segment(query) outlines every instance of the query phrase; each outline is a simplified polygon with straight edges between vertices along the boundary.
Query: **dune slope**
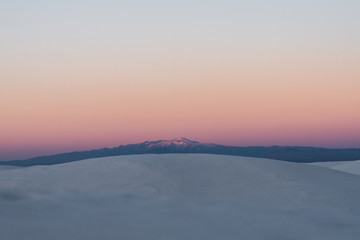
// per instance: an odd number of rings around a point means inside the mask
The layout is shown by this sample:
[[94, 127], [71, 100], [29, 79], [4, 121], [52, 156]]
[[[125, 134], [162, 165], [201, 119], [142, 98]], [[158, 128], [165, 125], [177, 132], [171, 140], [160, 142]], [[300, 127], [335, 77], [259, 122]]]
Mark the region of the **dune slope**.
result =
[[313, 165], [329, 168], [335, 170], [341, 171], [353, 174], [360, 175], [360, 160], [356, 161], [350, 161], [332, 162], [322, 162], [310, 163]]
[[49, 166], [36, 166], [0, 171], [0, 231], [8, 240], [19, 239], [53, 239], [132, 239], [168, 240], [175, 239], [323, 239], [357, 239], [360, 233], [360, 176], [349, 174], [311, 165], [264, 159], [230, 156], [198, 154], [166, 154], [160, 155], [151, 154], [101, 158]]

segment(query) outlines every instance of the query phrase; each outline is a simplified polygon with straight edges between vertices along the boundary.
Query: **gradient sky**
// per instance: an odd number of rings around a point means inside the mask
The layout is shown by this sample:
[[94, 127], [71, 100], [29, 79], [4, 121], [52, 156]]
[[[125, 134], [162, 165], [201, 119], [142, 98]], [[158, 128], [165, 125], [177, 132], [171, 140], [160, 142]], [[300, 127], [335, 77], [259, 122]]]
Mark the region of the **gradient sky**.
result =
[[17, 159], [46, 154], [93, 148], [183, 136], [198, 141], [235, 145], [296, 145], [338, 147], [360, 147], [360, 0], [260, 0], [256, 1], [226, 0], [216, 1], [208, 0], [154, 1], [136, 0], [127, 1], [103, 0], [72, 0], [52, 1], [0, 0], [0, 112], [0, 160]]

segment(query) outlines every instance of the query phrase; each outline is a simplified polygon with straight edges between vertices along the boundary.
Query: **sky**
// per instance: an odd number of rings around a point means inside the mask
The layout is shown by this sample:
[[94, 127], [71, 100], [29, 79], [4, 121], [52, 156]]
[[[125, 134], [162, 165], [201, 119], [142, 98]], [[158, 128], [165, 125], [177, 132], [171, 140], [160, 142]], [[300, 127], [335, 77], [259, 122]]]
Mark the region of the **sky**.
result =
[[18, 159], [47, 154], [114, 146], [151, 140], [176, 138], [182, 136], [198, 141], [240, 146], [261, 145], [297, 145], [347, 148], [360, 146], [360, 0], [274, 0], [270, 1], [212, 0], [153, 1], [137, 0], [74, 0], [52, 1], [0, 0], [0, 160]]

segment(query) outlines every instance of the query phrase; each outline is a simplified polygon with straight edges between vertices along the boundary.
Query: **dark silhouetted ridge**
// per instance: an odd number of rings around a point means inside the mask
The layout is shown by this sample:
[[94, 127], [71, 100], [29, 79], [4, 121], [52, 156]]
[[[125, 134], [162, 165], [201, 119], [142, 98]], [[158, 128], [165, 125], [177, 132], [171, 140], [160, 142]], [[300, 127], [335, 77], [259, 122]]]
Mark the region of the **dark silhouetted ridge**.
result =
[[140, 154], [155, 154], [178, 153], [193, 153], [216, 154], [265, 158], [303, 163], [331, 161], [339, 161], [360, 160], [360, 148], [344, 149], [334, 149], [311, 147], [285, 146], [275, 146], [265, 147], [261, 146], [255, 147], [249, 147], [227, 146], [209, 143], [202, 143], [181, 137], [171, 140], [148, 141], [136, 144], [123, 145], [113, 148], [108, 148], [86, 151], [80, 151], [32, 158], [25, 160], [17, 160], [0, 162], [1, 165], [27, 166], [38, 165], [48, 165], [64, 163], [93, 158], [98, 158], [110, 156]]

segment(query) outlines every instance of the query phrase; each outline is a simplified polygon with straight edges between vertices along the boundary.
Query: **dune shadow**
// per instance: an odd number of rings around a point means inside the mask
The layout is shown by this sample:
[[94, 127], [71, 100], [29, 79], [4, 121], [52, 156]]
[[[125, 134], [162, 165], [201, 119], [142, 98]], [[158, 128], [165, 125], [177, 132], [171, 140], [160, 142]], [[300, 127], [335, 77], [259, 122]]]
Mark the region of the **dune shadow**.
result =
[[30, 197], [30, 196], [26, 194], [18, 192], [12, 191], [1, 191], [0, 194], [0, 201], [14, 202], [29, 199]]

